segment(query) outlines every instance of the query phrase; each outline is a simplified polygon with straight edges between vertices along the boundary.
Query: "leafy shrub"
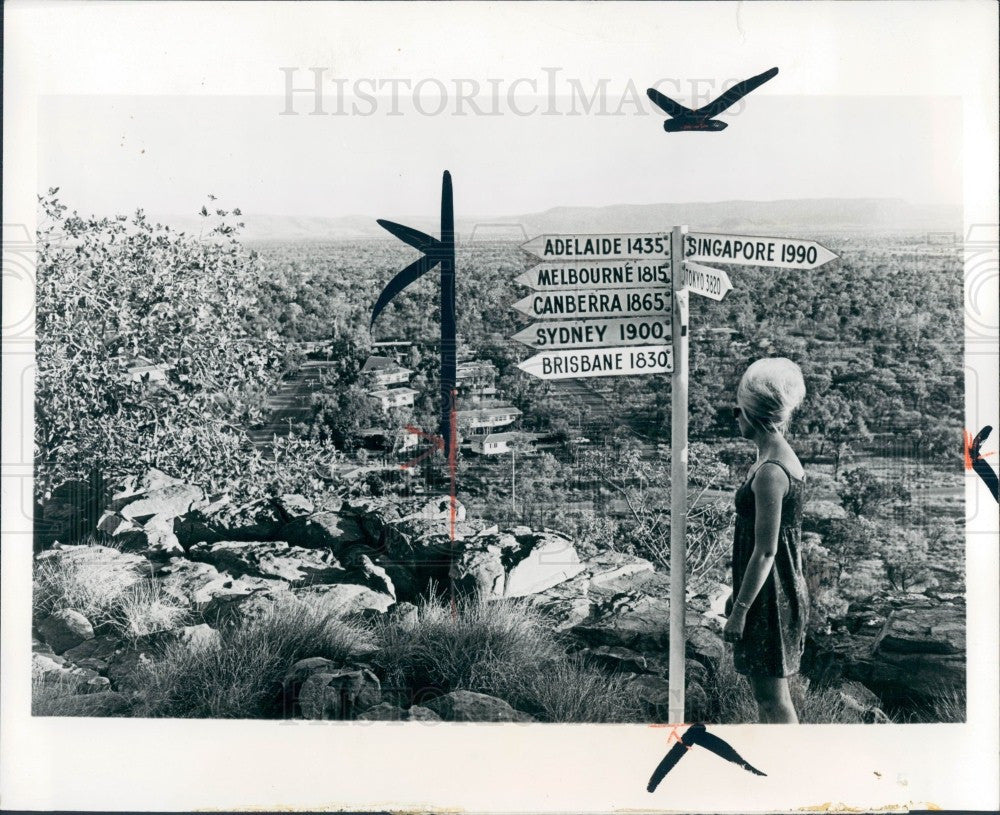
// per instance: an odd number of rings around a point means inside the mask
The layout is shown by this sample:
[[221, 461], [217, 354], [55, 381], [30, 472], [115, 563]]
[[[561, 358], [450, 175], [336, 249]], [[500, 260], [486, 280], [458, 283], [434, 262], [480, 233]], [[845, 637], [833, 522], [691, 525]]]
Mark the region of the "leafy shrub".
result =
[[58, 201], [55, 188], [40, 199], [42, 211], [38, 233], [37, 279], [36, 492], [40, 500], [58, 484], [76, 478], [86, 479], [94, 469], [115, 478], [148, 464], [214, 490], [244, 486], [241, 479], [255, 451], [242, 427], [261, 419], [264, 396], [276, 383], [282, 369], [283, 347], [274, 331], [254, 329], [252, 320], [262, 276], [254, 254], [246, 252], [236, 239], [236, 228], [222, 221], [203, 239], [150, 223], [140, 209], [132, 218], [83, 218]]

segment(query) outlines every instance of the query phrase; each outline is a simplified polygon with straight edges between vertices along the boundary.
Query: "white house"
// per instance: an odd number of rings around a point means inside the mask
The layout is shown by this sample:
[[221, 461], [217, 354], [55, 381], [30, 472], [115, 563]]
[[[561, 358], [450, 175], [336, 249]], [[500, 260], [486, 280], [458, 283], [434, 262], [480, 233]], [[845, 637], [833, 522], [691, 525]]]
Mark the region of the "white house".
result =
[[469, 429], [474, 433], [480, 431], [488, 431], [492, 429], [509, 425], [518, 419], [523, 413], [517, 408], [510, 405], [496, 405], [474, 409], [457, 411], [457, 418], [460, 425]]
[[483, 455], [498, 455], [504, 453], [510, 452], [510, 443], [522, 435], [514, 432], [503, 432], [491, 434], [475, 436], [470, 441], [471, 450], [476, 453]]
[[400, 388], [389, 388], [374, 390], [369, 392], [370, 396], [378, 400], [383, 410], [387, 411], [393, 408], [412, 406], [414, 403], [414, 397], [419, 392], [411, 388], [404, 387]]
[[361, 374], [367, 378], [373, 385], [382, 388], [393, 385], [408, 383], [412, 371], [400, 366], [394, 361], [384, 357], [376, 356], [370, 356], [361, 370]]

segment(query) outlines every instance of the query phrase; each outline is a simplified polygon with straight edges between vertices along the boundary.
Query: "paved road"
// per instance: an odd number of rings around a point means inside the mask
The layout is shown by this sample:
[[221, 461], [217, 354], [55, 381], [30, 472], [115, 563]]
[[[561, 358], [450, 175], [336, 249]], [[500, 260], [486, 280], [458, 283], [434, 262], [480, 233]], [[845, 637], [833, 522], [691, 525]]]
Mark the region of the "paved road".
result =
[[320, 390], [320, 379], [322, 371], [333, 366], [333, 362], [322, 360], [306, 360], [291, 377], [283, 382], [279, 390], [267, 399], [265, 405], [270, 414], [269, 421], [261, 427], [250, 431], [249, 436], [256, 445], [263, 446], [269, 444], [274, 435], [283, 436], [289, 433], [289, 424], [307, 421], [310, 415], [309, 400], [311, 394]]

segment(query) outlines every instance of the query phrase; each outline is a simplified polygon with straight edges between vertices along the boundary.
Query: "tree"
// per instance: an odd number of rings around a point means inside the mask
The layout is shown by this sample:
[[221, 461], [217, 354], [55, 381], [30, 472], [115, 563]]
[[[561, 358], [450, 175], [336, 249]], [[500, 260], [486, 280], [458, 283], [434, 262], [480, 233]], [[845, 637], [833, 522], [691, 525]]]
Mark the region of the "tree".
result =
[[910, 500], [910, 493], [903, 484], [896, 480], [881, 480], [869, 468], [861, 466], [845, 472], [842, 476], [842, 485], [839, 489], [841, 503], [846, 510], [856, 515], [880, 515], [900, 504], [907, 504]]
[[894, 527], [887, 530], [880, 553], [885, 565], [887, 578], [895, 590], [905, 591], [927, 577], [929, 564], [929, 541], [922, 531]]
[[273, 331], [254, 326], [253, 318], [262, 277], [255, 254], [247, 252], [237, 240], [238, 228], [227, 221], [228, 211], [217, 210], [218, 223], [203, 236], [194, 237], [148, 221], [141, 209], [131, 218], [83, 218], [58, 201], [57, 188], [42, 196], [37, 268], [36, 493], [41, 500], [58, 484], [96, 472], [115, 478], [151, 465], [213, 489], [256, 490], [261, 487], [244, 479], [260, 457], [243, 429], [261, 418], [264, 398], [280, 376], [285, 348]]

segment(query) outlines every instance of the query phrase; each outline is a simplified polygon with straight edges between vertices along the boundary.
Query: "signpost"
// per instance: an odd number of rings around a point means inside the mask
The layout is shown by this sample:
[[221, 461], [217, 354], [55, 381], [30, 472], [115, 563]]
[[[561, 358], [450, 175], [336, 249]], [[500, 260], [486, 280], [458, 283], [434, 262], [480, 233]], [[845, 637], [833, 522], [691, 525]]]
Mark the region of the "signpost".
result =
[[762, 237], [705, 233], [687, 233], [684, 244], [684, 258], [688, 260], [804, 270], [817, 268], [837, 258], [835, 254], [815, 241], [775, 237]]
[[520, 369], [539, 378], [547, 380], [602, 376], [616, 376], [661, 373], [670, 373], [673, 369], [671, 345], [644, 345], [626, 348], [605, 348], [543, 351], [517, 364]]
[[683, 266], [684, 285], [689, 291], [720, 302], [732, 288], [732, 283], [724, 270], [707, 267], [685, 259]]
[[524, 250], [546, 261], [567, 261], [650, 258], [670, 259], [671, 241], [669, 232], [649, 233], [577, 235], [541, 235], [521, 245]]
[[549, 292], [537, 292], [518, 301], [511, 307], [530, 317], [549, 318], [621, 317], [630, 316], [662, 315], [668, 310], [671, 296], [670, 288], [650, 288], [646, 289], [598, 289], [590, 291], [580, 290]]
[[654, 315], [650, 317], [539, 322], [533, 324], [513, 335], [511, 339], [533, 348], [549, 349], [564, 348], [591, 348], [607, 346], [625, 346], [643, 343], [656, 343], [668, 341], [671, 336], [671, 322], [669, 316]]
[[625, 260], [583, 263], [563, 263], [557, 264], [543, 263], [533, 267], [516, 278], [515, 282], [538, 291], [546, 291], [566, 289], [594, 289], [607, 287], [626, 288], [650, 286], [670, 286], [670, 262]]
[[702, 265], [699, 261], [803, 270], [816, 269], [838, 256], [812, 240], [689, 232], [686, 226], [674, 226], [671, 232], [585, 235], [542, 235], [521, 246], [543, 261], [520, 275], [515, 281], [535, 291], [512, 306], [529, 317], [544, 319], [521, 330], [511, 338], [539, 352], [517, 365], [525, 372], [546, 380], [629, 375], [670, 374], [672, 399], [671, 434], [670, 619], [669, 626], [669, 719], [678, 724], [685, 720], [685, 651], [688, 412], [689, 298], [694, 293], [720, 302], [734, 286], [724, 270]]

